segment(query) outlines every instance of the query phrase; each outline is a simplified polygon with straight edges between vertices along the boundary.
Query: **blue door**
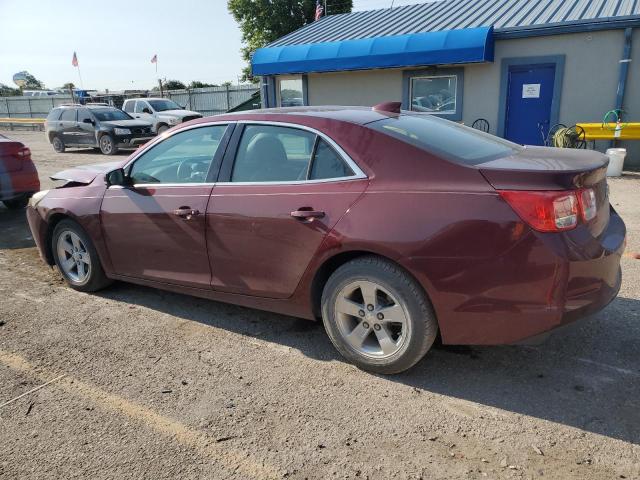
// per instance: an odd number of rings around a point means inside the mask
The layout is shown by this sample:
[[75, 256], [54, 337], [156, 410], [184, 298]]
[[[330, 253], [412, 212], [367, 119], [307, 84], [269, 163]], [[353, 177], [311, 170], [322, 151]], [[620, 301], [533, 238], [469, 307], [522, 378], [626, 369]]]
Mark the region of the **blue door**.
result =
[[510, 66], [508, 74], [508, 85], [505, 124], [505, 138], [519, 144], [542, 145], [549, 131], [555, 74], [555, 64], [539, 64], [535, 65], [524, 65]]

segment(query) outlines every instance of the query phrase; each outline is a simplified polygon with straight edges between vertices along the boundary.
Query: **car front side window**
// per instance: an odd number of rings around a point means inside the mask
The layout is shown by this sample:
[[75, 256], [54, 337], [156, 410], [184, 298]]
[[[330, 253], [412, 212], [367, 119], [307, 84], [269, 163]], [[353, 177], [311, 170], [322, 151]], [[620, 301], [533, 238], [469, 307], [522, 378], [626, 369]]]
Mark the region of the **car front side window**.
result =
[[227, 127], [226, 125], [214, 125], [204, 127], [194, 128], [177, 133], [156, 144], [135, 160], [129, 171], [129, 176], [133, 184], [182, 183], [205, 183], [215, 155]]
[[135, 113], [144, 113], [143, 111], [146, 107], [148, 110], [148, 105], [146, 102], [142, 101], [138, 101], [136, 102]]

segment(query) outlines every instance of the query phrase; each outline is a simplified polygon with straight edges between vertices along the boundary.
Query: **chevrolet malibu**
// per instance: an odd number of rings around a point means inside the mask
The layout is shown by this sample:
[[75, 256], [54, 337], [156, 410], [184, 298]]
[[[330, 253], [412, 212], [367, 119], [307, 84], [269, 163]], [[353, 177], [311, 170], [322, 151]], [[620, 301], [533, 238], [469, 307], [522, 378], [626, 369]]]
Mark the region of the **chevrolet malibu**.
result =
[[341, 354], [360, 368], [380, 373], [396, 373], [411, 367], [425, 355], [439, 334], [444, 344], [504, 344], [527, 341], [603, 308], [617, 295], [621, 281], [620, 260], [626, 237], [625, 224], [609, 203], [606, 180], [607, 158], [598, 152], [521, 146], [434, 116], [400, 111], [399, 104], [387, 103], [372, 108], [316, 107], [263, 110], [198, 119], [173, 128], [120, 162], [63, 171], [54, 177], [65, 182], [58, 188], [34, 195], [27, 210], [29, 223], [43, 260], [57, 267], [71, 288], [92, 293], [120, 280], [310, 319], [321, 318], [330, 339]]

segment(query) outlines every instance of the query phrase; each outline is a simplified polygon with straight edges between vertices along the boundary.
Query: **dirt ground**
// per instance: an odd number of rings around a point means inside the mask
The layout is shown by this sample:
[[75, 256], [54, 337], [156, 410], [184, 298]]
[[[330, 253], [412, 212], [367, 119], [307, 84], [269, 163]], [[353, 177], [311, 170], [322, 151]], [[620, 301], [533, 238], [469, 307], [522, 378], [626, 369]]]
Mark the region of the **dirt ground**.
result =
[[[0, 408], [0, 478], [15, 479], [81, 478], [218, 479], [274, 478], [313, 479], [341, 478], [398, 479], [483, 478], [640, 479], [640, 261], [624, 255], [622, 289], [618, 298], [602, 312], [537, 346], [435, 348], [409, 373], [385, 377], [365, 373], [344, 362], [333, 349], [320, 324], [122, 283], [97, 294], [81, 294], [64, 286], [56, 272], [49, 270], [39, 259], [22, 212], [10, 212], [0, 206], [0, 404], [50, 381], [48, 385]], [[46, 176], [73, 165], [104, 162], [110, 159], [92, 151], [55, 154], [41, 132], [7, 132], [31, 148], [45, 189], [52, 185]], [[612, 202], [628, 224], [628, 251], [640, 251], [640, 176], [629, 175], [610, 181]]]

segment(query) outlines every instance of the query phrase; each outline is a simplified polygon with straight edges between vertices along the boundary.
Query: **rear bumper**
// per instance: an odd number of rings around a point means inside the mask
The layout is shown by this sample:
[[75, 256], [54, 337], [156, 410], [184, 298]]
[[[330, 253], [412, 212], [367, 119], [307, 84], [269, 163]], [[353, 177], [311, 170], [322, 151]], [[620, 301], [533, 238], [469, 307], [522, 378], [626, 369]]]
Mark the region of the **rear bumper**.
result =
[[0, 200], [10, 200], [22, 197], [26, 194], [32, 194], [40, 190], [40, 185], [38, 175], [35, 168], [32, 163], [31, 165], [25, 165], [22, 170], [13, 172], [0, 174]]
[[[626, 228], [621, 218], [612, 208], [607, 228], [596, 238], [584, 227], [560, 234], [524, 233], [496, 256], [462, 259], [454, 257], [415, 259], [406, 266], [420, 279], [431, 298], [438, 320], [444, 344], [490, 345], [524, 343], [537, 340], [538, 336], [602, 310], [617, 296], [621, 282], [620, 260], [625, 246]], [[481, 240], [476, 231], [464, 231], [460, 236], [470, 238], [478, 244]], [[487, 229], [487, 237], [499, 241], [498, 233]], [[461, 240], [461, 244], [470, 244]]]

